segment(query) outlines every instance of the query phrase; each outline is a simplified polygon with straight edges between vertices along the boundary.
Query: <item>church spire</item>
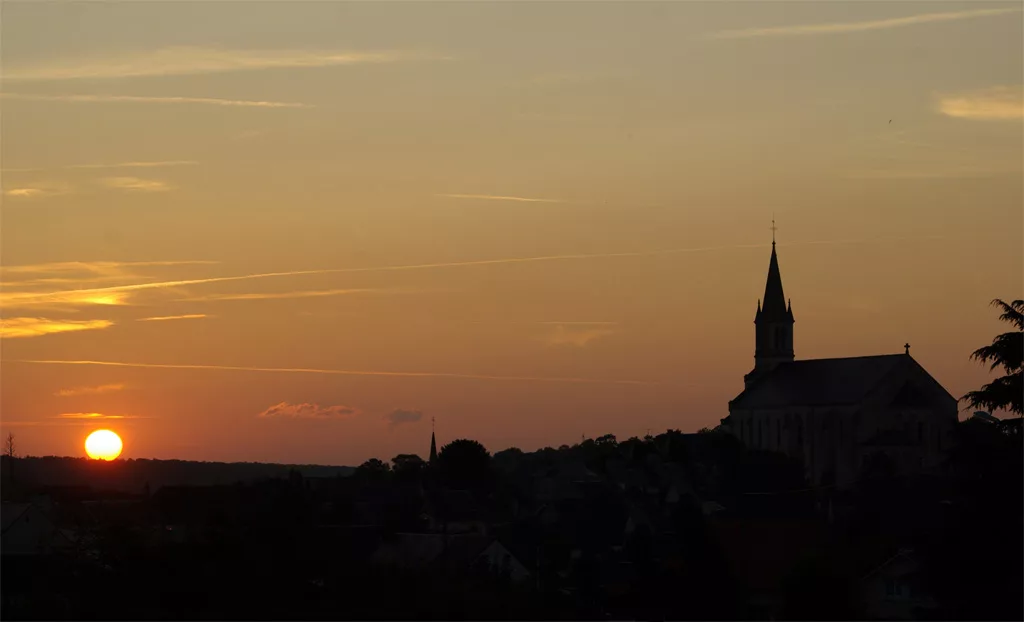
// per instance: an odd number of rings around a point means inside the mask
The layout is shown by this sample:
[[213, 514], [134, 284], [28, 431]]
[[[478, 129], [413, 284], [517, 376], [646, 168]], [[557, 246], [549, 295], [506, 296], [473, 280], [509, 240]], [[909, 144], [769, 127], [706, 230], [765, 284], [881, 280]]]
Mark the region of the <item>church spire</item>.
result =
[[787, 304], [782, 284], [781, 274], [774, 235], [776, 229], [774, 218], [772, 224], [773, 237], [772, 248], [763, 299], [759, 303], [755, 319], [755, 368], [745, 379], [748, 384], [765, 373], [769, 372], [781, 363], [794, 361], [793, 336], [793, 328], [794, 320], [791, 303]]
[[761, 310], [763, 317], [770, 321], [788, 319], [788, 314], [776, 249], [774, 240], [772, 250]]
[[436, 462], [437, 456], [436, 442], [434, 430], [434, 419], [432, 416], [432, 429], [430, 449], [429, 458], [429, 463], [432, 464]]

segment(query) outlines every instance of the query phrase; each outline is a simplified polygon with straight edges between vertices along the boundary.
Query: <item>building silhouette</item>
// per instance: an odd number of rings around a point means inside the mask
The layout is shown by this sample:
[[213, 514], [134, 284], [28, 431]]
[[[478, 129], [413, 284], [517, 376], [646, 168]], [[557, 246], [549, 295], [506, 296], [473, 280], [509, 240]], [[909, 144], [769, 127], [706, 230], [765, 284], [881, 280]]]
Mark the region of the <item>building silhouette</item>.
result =
[[902, 354], [807, 360], [796, 360], [794, 346], [794, 317], [791, 304], [785, 299], [776, 247], [774, 239], [763, 300], [759, 300], [755, 317], [755, 366], [744, 378], [744, 390], [729, 403], [729, 416], [723, 420], [724, 426], [750, 448], [782, 452], [803, 461], [809, 479], [816, 484], [834, 483], [841, 485], [852, 483], [872, 459], [881, 455], [898, 472], [919, 472], [937, 467], [958, 415], [957, 401], [909, 354], [909, 343]]

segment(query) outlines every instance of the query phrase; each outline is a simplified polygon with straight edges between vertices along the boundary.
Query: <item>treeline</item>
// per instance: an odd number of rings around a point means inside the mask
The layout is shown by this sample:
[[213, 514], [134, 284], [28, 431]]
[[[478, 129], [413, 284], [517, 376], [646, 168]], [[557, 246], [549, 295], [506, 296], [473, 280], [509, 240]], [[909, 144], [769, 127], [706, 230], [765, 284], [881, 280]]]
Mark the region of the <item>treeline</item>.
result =
[[294, 471], [305, 477], [329, 477], [350, 475], [353, 469], [349, 467], [310, 465], [291, 465], [256, 463], [232, 463], [145, 459], [129, 459], [106, 462], [80, 458], [47, 456], [43, 457], [23, 457], [12, 460], [5, 455], [0, 463], [0, 475], [8, 496], [14, 491], [37, 491], [48, 488], [68, 488], [79, 487], [130, 494], [141, 494], [148, 488], [153, 492], [163, 486], [204, 486], [251, 482], [266, 479], [286, 478]]

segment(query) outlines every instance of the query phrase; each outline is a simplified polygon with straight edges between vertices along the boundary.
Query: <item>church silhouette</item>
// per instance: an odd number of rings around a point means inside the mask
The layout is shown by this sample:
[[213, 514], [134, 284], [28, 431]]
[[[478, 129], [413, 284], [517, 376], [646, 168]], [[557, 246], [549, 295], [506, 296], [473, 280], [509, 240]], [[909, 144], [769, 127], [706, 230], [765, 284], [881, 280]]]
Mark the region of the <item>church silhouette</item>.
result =
[[759, 300], [755, 317], [755, 365], [744, 377], [744, 390], [729, 403], [729, 413], [722, 425], [751, 449], [783, 452], [802, 461], [811, 483], [847, 485], [855, 481], [870, 459], [882, 455], [901, 473], [921, 472], [938, 468], [958, 414], [957, 400], [910, 355], [907, 343], [904, 353], [826, 359], [796, 360], [794, 348], [794, 316], [791, 303], [785, 299], [776, 245], [774, 238], [763, 300]]

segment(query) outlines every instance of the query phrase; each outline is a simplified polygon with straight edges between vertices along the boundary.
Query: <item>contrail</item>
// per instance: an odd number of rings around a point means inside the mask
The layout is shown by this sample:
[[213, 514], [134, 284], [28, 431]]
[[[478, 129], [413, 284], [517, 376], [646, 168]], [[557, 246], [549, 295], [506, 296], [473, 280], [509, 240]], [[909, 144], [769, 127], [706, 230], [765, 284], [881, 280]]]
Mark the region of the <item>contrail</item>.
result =
[[400, 372], [299, 368], [283, 368], [186, 364], [163, 364], [108, 361], [74, 360], [12, 360], [7, 363], [45, 364], [50, 365], [83, 365], [167, 369], [238, 371], [317, 374], [328, 375], [377, 376], [393, 377], [438, 378], [502, 381], [596, 384], [641, 385], [652, 386], [661, 384], [652, 381], [558, 377], [511, 376], [434, 372]]
[[[766, 248], [768, 244], [755, 244], [696, 247], [610, 253], [569, 254], [525, 257], [387, 266], [323, 269], [265, 273], [183, 280], [144, 283], [100, 288], [70, 290], [42, 293], [25, 293], [9, 294], [3, 298], [8, 303], [37, 303], [63, 299], [70, 294], [76, 296], [125, 292], [224, 282], [293, 276], [419, 270], [476, 266], [613, 258], [646, 257], [725, 250]], [[785, 246], [857, 244], [869, 243], [871, 240], [821, 240], [789, 243]], [[941, 236], [919, 237], [911, 238], [894, 238], [886, 241], [897, 241], [909, 239], [941, 239]]]

